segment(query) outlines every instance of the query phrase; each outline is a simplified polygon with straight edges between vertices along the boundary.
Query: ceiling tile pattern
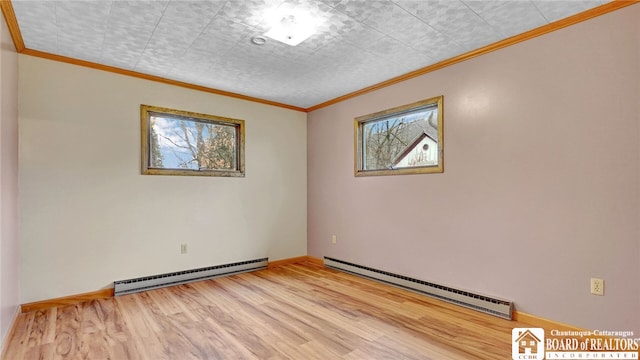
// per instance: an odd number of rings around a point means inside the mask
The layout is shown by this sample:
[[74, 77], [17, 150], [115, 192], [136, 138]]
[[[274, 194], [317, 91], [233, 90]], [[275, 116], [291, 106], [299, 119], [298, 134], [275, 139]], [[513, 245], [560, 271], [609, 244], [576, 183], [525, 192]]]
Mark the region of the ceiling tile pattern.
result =
[[[544, 25], [603, 4], [606, 0], [299, 0], [210, 0], [126, 1], [12, 0], [17, 20], [26, 48], [74, 58], [300, 107], [307, 108]], [[298, 46], [292, 47], [270, 39], [262, 46], [252, 45], [251, 38], [265, 33], [270, 27], [267, 16], [275, 10], [309, 13], [316, 22], [317, 32]]]

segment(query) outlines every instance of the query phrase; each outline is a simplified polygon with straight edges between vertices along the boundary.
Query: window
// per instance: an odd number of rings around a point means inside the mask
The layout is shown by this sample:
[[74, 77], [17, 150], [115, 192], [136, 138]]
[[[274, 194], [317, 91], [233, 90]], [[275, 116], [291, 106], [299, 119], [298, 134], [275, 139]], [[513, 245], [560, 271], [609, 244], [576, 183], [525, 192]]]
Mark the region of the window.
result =
[[141, 115], [142, 173], [149, 175], [178, 175], [243, 177], [245, 172], [244, 165], [244, 121], [240, 120], [145, 105], [141, 105]]
[[443, 173], [443, 95], [435, 98], [425, 100], [376, 113], [355, 118], [355, 176], [431, 173]]

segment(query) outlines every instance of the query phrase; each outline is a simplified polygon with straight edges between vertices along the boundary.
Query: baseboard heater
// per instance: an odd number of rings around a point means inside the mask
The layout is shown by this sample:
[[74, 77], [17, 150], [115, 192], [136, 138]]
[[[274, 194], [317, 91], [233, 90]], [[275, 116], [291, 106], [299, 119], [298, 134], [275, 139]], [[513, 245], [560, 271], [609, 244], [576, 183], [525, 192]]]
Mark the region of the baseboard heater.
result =
[[441, 300], [502, 318], [512, 320], [513, 302], [474, 293], [400, 275], [327, 257], [324, 257], [324, 265], [327, 267], [365, 277], [426, 295]]
[[159, 288], [203, 280], [229, 275], [259, 270], [268, 268], [268, 258], [257, 259], [227, 264], [169, 273], [118, 281], [114, 281], [114, 295], [116, 296], [138, 292]]

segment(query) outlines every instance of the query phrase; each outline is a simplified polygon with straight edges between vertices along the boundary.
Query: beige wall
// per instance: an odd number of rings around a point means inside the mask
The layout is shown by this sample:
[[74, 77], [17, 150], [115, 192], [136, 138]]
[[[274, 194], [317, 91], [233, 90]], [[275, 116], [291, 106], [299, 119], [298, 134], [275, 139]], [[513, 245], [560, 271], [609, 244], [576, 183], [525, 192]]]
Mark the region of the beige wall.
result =
[[[266, 257], [273, 260], [306, 255], [306, 114], [270, 106], [205, 93], [57, 62], [21, 55], [19, 61], [21, 255], [21, 303], [92, 291], [109, 286], [116, 280]], [[157, 176], [140, 176], [140, 103], [246, 120], [246, 178]], [[189, 254], [180, 255], [180, 243], [188, 243]]]
[[4, 341], [18, 310], [19, 300], [19, 247], [18, 224], [18, 105], [17, 94], [18, 80], [17, 76], [18, 68], [18, 58], [4, 18], [2, 17], [0, 28], [0, 344], [4, 346]]
[[[633, 6], [310, 113], [308, 119], [308, 252], [315, 257], [328, 256], [438, 283], [514, 300], [520, 311], [587, 328], [630, 330], [640, 334], [640, 149], [640, 5]], [[353, 118], [439, 95], [444, 95], [445, 171], [441, 174], [354, 178], [353, 172]], [[589, 277], [605, 279], [605, 297], [589, 295]], [[337, 244], [331, 245], [331, 234], [337, 234]]]
[[[21, 303], [90, 291], [109, 286], [115, 280], [267, 256], [272, 260], [303, 255], [330, 256], [415, 277], [515, 300], [518, 310], [580, 326], [640, 332], [640, 86], [640, 5], [635, 5], [602, 17], [311, 113], [305, 126], [305, 114], [20, 55], [20, 115]], [[143, 103], [243, 119], [247, 121], [247, 177], [242, 179], [139, 176], [139, 105]], [[445, 98], [445, 172], [441, 174], [362, 178], [353, 177], [353, 117], [443, 94]], [[3, 337], [18, 300], [17, 229], [5, 231], [16, 219], [17, 208], [5, 199], [17, 199], [15, 152], [3, 150], [15, 146], [15, 94], [9, 90], [17, 81], [6, 29], [2, 28], [2, 159], [2, 216], [0, 322]], [[605, 297], [588, 295], [588, 280], [592, 275], [606, 279]], [[179, 255], [179, 243], [189, 243], [189, 255]], [[338, 235], [338, 243], [331, 246], [331, 234]]]

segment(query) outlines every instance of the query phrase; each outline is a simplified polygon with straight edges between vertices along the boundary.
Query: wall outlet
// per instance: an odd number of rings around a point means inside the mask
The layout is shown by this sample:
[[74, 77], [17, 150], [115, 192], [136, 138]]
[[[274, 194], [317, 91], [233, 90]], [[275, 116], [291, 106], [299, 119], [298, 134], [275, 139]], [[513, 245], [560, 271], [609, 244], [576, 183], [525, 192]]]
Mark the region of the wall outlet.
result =
[[591, 294], [603, 296], [604, 294], [604, 280], [602, 279], [595, 278], [591, 278], [591, 285], [590, 283]]
[[332, 244], [336, 244], [337, 242], [337, 237], [336, 235], [332, 235]]
[[186, 254], [187, 252], [187, 245], [188, 244], [185, 243], [181, 244], [180, 251], [181, 254]]

